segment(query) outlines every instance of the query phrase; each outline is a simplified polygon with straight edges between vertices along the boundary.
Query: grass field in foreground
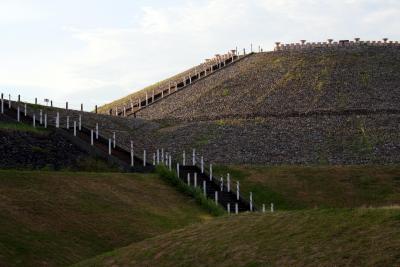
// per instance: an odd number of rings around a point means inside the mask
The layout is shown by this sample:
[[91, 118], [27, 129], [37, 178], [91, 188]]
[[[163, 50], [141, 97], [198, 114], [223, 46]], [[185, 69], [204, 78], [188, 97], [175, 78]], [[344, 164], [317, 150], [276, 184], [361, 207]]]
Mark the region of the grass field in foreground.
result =
[[173, 267], [184, 266], [192, 267], [201, 266], [247, 266], [360, 266], [400, 266], [400, 209], [361, 209], [352, 210], [348, 209], [338, 209], [290, 211], [262, 214], [245, 214], [236, 216], [218, 218], [203, 224], [194, 225], [143, 241], [78, 264], [74, 267], [107, 266], [111, 267], [134, 266], [169, 266]]
[[0, 266], [62, 266], [69, 265], [108, 251], [200, 221], [206, 220], [210, 217], [190, 198], [183, 195], [154, 175], [125, 174], [113, 173], [75, 173], [53, 172], [9, 171], [0, 171]]
[[328, 208], [374, 207], [394, 205], [400, 205], [400, 165], [391, 165], [341, 166], [249, 166], [217, 166], [214, 171], [215, 175], [222, 175], [226, 178], [226, 173], [230, 173], [233, 181], [239, 180], [241, 185], [241, 192], [248, 200], [249, 192], [253, 192], [254, 201], [259, 208], [262, 203], [268, 204], [273, 202], [278, 210], [288, 210], [321, 207]]

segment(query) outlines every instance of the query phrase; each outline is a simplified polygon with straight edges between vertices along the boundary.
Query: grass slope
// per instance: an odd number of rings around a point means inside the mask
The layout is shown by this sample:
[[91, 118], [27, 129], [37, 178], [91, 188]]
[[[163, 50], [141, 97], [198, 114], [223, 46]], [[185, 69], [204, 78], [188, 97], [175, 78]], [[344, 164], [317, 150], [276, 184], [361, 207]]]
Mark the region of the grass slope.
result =
[[213, 172], [217, 175], [225, 175], [230, 172], [233, 181], [239, 180], [241, 184], [241, 193], [248, 199], [249, 192], [253, 192], [254, 201], [259, 207], [263, 203], [268, 204], [273, 202], [278, 209], [283, 209], [288, 210], [319, 207], [342, 208], [346, 208], [366, 206], [371, 206], [375, 207], [400, 204], [400, 165], [376, 166], [373, 165], [361, 166], [251, 166], [217, 166]]
[[208, 215], [195, 204], [193, 200], [181, 194], [154, 175], [123, 174], [113, 173], [72, 173], [54, 172], [0, 171], [0, 266], [65, 266], [116, 248], [185, 226], [189, 224], [207, 219]]
[[127, 247], [78, 264], [76, 267], [99, 266], [203, 266], [351, 266], [400, 266], [400, 210], [372, 209], [360, 209], [358, 210], [316, 210], [281, 212], [270, 214], [248, 214], [217, 219], [204, 224], [195, 225], [137, 243]]

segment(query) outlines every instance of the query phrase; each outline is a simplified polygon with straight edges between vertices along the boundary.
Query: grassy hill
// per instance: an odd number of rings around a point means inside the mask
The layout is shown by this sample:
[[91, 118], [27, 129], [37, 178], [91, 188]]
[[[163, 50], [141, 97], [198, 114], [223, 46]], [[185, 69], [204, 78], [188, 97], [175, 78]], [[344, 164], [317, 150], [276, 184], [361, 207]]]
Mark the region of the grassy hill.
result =
[[179, 193], [154, 175], [107, 173], [32, 172], [28, 171], [0, 171], [0, 266], [63, 266], [75, 263], [105, 252], [197, 222], [205, 220], [210, 217], [195, 204], [193, 200]]
[[248, 214], [217, 219], [204, 224], [196, 225], [146, 240], [83, 262], [74, 267], [103, 266], [208, 266], [361, 266], [398, 266], [400, 262], [400, 211], [396, 209], [358, 209], [354, 210], [316, 210], [281, 212], [270, 214]]
[[272, 202], [278, 210], [288, 210], [312, 208], [344, 208], [367, 207], [377, 207], [395, 205], [400, 205], [400, 165], [379, 166], [375, 165], [357, 166], [263, 166], [237, 165], [235, 166], [221, 166], [215, 167], [214, 173], [225, 177], [229, 172], [233, 181], [240, 181], [242, 194], [247, 198], [252, 191], [255, 202], [260, 209], [263, 203], [268, 205]]

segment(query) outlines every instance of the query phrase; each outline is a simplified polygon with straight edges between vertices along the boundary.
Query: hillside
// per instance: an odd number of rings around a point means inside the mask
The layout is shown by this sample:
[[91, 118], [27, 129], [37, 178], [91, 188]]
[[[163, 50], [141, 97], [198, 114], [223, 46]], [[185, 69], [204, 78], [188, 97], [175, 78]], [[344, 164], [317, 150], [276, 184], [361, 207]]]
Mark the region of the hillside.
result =
[[137, 112], [138, 117], [150, 119], [163, 119], [167, 118], [189, 120], [211, 120], [229, 118], [240, 118], [274, 116], [286, 116], [301, 113], [311, 113], [321, 111], [330, 111], [337, 112], [349, 110], [395, 110], [399, 113], [400, 89], [400, 47], [361, 47], [357, 49], [338, 49], [330, 50], [318, 49], [302, 51], [269, 52], [254, 54], [206, 78], [195, 83], [187, 88]]
[[195, 204], [193, 200], [185, 196], [166, 184], [154, 175], [125, 174], [113, 173], [88, 173], [9, 171], [0, 170], [0, 266], [64, 266], [75, 263], [96, 255], [182, 227], [195, 222], [203, 221], [209, 216]]
[[362, 209], [358, 210], [314, 210], [290, 212], [280, 212], [272, 214], [251, 214], [221, 218], [199, 225], [192, 226], [140, 242], [84, 262], [74, 266], [114, 266], [263, 266], [398, 266], [400, 262], [400, 211], [396, 209]]

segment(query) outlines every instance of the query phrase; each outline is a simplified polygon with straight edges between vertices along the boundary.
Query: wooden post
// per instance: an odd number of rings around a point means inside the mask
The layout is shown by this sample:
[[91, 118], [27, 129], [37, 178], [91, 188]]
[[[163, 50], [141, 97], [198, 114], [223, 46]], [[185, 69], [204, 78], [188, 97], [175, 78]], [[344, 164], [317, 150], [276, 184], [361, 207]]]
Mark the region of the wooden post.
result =
[[209, 169], [210, 170], [209, 173], [210, 177], [209, 175], [209, 180], [212, 181], [212, 164], [210, 164]]
[[237, 181], [236, 188], [236, 193], [237, 199], [239, 202], [240, 194], [240, 185], [239, 181]]
[[130, 144], [131, 145], [130, 148], [131, 162], [131, 167], [134, 167], [134, 151], [133, 146], [133, 142], [131, 139]]
[[47, 128], [47, 113], [45, 113], [44, 116], [44, 127]]
[[81, 102], [81, 112], [83, 112], [83, 104]]
[[218, 204], [218, 191], [215, 191], [215, 202], [217, 206]]
[[98, 107], [99, 106], [95, 105], [95, 114], [98, 114]]
[[186, 158], [185, 151], [183, 151], [182, 165], [182, 166], [186, 166]]
[[239, 209], [238, 208], [238, 203], [235, 203], [235, 214], [238, 214]]
[[113, 146], [114, 150], [116, 147], [116, 134], [117, 133], [113, 132]]
[[207, 197], [206, 190], [206, 180], [203, 180], [203, 193], [205, 197]]
[[96, 129], [95, 127], [96, 131], [96, 140], [100, 139], [99, 138], [99, 126], [97, 122], [96, 125]]
[[43, 112], [41, 109], [39, 112], [39, 124], [42, 125], [43, 123]]
[[153, 166], [157, 165], [156, 164], [156, 153], [153, 153]]
[[227, 177], [227, 192], [230, 192], [230, 175], [228, 172]]
[[169, 170], [172, 171], [172, 157], [173, 156], [169, 155]]
[[18, 103], [20, 103], [20, 95], [18, 95]]
[[35, 105], [37, 105], [37, 98], [35, 98]]
[[222, 193], [223, 189], [223, 178], [221, 175], [220, 182], [220, 190]]
[[274, 205], [275, 204], [271, 203], [271, 211], [273, 214], [274, 210]]
[[68, 110], [68, 102], [66, 102], [66, 110]]
[[81, 131], [82, 121], [82, 117], [83, 116], [79, 115], [79, 126], [78, 124], [79, 128], [78, 126], [79, 131]]
[[160, 152], [158, 148], [156, 152], [157, 158], [156, 156], [157, 161], [156, 162], [158, 166], [160, 163]]
[[202, 155], [201, 157], [201, 172], [203, 175], [204, 171], [204, 159]]
[[74, 132], [74, 136], [76, 136], [76, 121], [74, 121], [74, 130], [73, 128]]
[[228, 215], [230, 215], [231, 211], [230, 203], [227, 203], [227, 207]]
[[253, 199], [252, 192], [250, 192], [250, 204], [249, 202], [250, 206], [250, 211], [253, 211]]
[[33, 126], [35, 129], [36, 125], [36, 121], [35, 114], [33, 114]]
[[94, 136], [93, 130], [92, 128], [91, 131], [91, 146], [95, 145], [94, 144], [94, 137], [93, 134]]
[[24, 107], [24, 115], [26, 118], [27, 114], [27, 105], [25, 102]]
[[11, 109], [11, 96], [9, 93], [9, 97], [8, 104], [9, 109]]
[[177, 172], [177, 177], [180, 178], [180, 167], [178, 162], [177, 164], [177, 168], [176, 166], [177, 170], [176, 168]]
[[109, 141], [108, 144], [109, 155], [113, 154], [112, 153], [112, 150], [111, 141], [112, 143], [111, 138], [109, 138], [108, 141]]
[[70, 127], [69, 122], [69, 116], [67, 116], [66, 125], [67, 130], [69, 130]]
[[57, 112], [56, 119], [56, 128], [59, 128], [60, 120], [60, 116], [59, 112]]
[[188, 173], [187, 176], [187, 185], [190, 186], [190, 173]]
[[17, 121], [20, 122], [20, 108], [18, 104], [17, 109]]
[[192, 160], [192, 165], [195, 166], [196, 164], [196, 151], [197, 150], [193, 149]]
[[146, 164], [146, 150], [144, 150], [143, 155], [143, 165], [145, 168]]
[[164, 150], [162, 147], [161, 152], [161, 162], [164, 162]]
[[196, 189], [197, 185], [197, 174], [195, 171], [194, 176], [194, 186]]
[[264, 203], [262, 206], [262, 212], [265, 213], [266, 211], [266, 207]]
[[53, 107], [53, 101], [51, 99], [50, 104], [50, 106]]

